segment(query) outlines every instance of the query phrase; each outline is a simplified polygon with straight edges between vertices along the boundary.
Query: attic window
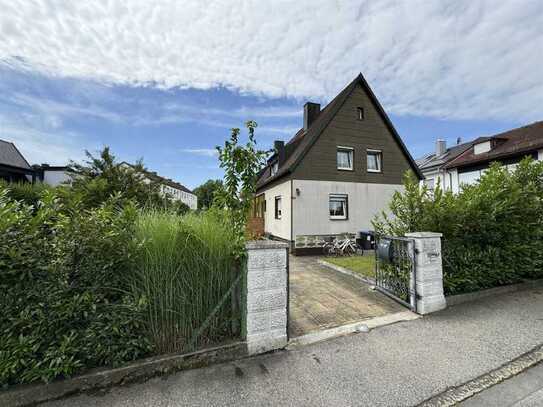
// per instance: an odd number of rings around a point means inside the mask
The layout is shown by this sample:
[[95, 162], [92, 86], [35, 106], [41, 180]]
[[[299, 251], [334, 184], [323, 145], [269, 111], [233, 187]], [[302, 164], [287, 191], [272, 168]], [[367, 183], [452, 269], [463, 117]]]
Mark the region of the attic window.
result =
[[357, 107], [357, 120], [359, 120], [361, 121], [365, 119], [364, 108], [361, 107]]

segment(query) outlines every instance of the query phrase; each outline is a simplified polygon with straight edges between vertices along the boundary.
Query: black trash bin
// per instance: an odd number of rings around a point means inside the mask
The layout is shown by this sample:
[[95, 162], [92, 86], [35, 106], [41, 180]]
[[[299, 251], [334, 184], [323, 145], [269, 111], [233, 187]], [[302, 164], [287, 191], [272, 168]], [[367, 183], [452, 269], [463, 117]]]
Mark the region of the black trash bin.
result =
[[359, 236], [357, 239], [357, 244], [364, 250], [373, 250], [375, 247], [375, 236], [373, 231], [368, 230], [364, 230], [359, 232]]

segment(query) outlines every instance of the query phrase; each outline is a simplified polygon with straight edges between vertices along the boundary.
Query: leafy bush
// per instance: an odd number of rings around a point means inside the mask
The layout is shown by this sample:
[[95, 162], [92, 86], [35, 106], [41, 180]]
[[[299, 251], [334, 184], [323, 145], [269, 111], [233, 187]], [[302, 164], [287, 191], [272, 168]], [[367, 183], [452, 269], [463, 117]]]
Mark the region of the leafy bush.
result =
[[[240, 318], [233, 308], [227, 292], [240, 272], [234, 253], [236, 241], [232, 231], [217, 212], [209, 211], [198, 216], [193, 214], [182, 216], [162, 211], [148, 211], [137, 220], [135, 233], [138, 240], [143, 242], [134, 272], [131, 276], [131, 287], [134, 298], [146, 304], [144, 319], [148, 335], [158, 353], [167, 353], [190, 349], [196, 341], [203, 345], [236, 335], [232, 328], [232, 321]], [[201, 332], [198, 338], [195, 337], [204, 323], [213, 312], [215, 312]], [[216, 309], [223, 298], [227, 298], [225, 304]]]
[[413, 174], [406, 175], [403, 192], [394, 194], [390, 207], [392, 218], [384, 214], [374, 220], [374, 226], [378, 232], [400, 236], [409, 231], [435, 231], [443, 233], [443, 260], [445, 293], [450, 294], [473, 291], [520, 281], [525, 278], [543, 278], [543, 162], [524, 159], [512, 173], [495, 162], [476, 184], [464, 186], [458, 194], [442, 191], [439, 184], [431, 194], [425, 186], [420, 187]]
[[64, 204], [52, 191], [45, 191], [36, 207], [8, 198], [8, 190], [0, 189], [0, 302], [0, 386], [39, 380], [49, 381], [57, 377], [70, 376], [81, 369], [105, 365], [115, 365], [138, 358], [150, 352], [151, 346], [144, 334], [140, 317], [143, 305], [134, 302], [124, 289], [126, 283], [124, 279], [133, 264], [130, 245], [136, 214], [135, 209], [128, 205], [123, 209], [118, 209], [114, 200], [95, 209], [85, 209], [77, 199]]
[[24, 202], [24, 203], [29, 205], [36, 206], [38, 202], [41, 198], [43, 194], [46, 190], [50, 190], [53, 188], [46, 184], [39, 182], [33, 184], [28, 182], [22, 183], [9, 183], [3, 180], [0, 180], [0, 189], [5, 190], [7, 194], [7, 196], [15, 200]]

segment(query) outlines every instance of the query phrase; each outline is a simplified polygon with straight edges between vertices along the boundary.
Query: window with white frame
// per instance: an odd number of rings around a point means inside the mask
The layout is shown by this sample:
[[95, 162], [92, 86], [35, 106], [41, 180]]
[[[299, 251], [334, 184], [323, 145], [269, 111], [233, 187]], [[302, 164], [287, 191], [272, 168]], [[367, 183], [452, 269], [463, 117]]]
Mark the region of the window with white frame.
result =
[[382, 170], [382, 152], [379, 150], [374, 150], [368, 149], [367, 152], [367, 171], [370, 172], [381, 172]]
[[276, 196], [278, 197], [275, 197], [275, 219], [281, 219], [282, 215], [282, 201], [280, 196]]
[[342, 170], [353, 170], [353, 161], [354, 149], [351, 147], [347, 147], [337, 146], [337, 169]]
[[348, 218], [348, 196], [344, 194], [331, 194], [329, 197], [329, 213], [330, 219], [337, 220], [344, 220]]

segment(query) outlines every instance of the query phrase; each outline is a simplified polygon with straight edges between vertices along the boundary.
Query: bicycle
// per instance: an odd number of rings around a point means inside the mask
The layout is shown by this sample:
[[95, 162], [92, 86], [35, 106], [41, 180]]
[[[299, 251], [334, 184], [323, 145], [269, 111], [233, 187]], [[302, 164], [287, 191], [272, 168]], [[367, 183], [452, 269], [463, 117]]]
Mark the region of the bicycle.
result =
[[357, 253], [358, 248], [355, 242], [351, 239], [347, 238], [342, 240], [335, 238], [332, 240], [324, 240], [323, 248], [323, 252], [325, 256], [351, 256]]

